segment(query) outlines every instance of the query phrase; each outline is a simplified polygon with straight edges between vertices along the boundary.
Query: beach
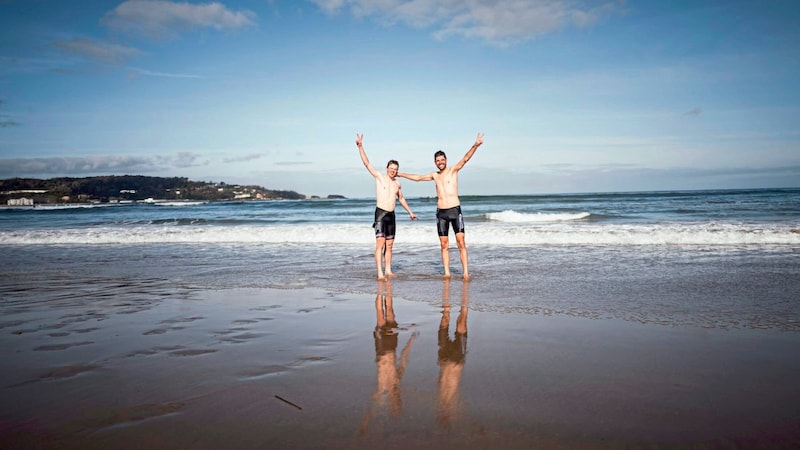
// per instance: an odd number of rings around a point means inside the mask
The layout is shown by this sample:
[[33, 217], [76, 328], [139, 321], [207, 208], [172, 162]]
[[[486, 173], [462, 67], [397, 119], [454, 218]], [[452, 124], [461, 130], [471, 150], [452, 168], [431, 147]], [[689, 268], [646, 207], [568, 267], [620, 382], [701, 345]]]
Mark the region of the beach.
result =
[[[790, 448], [800, 443], [800, 360], [796, 357], [800, 338], [796, 332], [767, 329], [684, 326], [559, 314], [471, 310], [481, 281], [436, 280], [440, 288], [424, 301], [408, 301], [400, 295], [413, 280], [397, 279], [376, 285], [374, 294], [341, 293], [312, 287], [287, 289], [261, 288], [199, 289], [190, 285], [179, 287], [152, 279], [125, 286], [117, 280], [97, 281], [91, 292], [78, 290], [39, 302], [4, 306], [0, 342], [3, 363], [0, 448], [324, 448], [443, 448]], [[396, 323], [387, 330], [378, 326], [388, 301]]]
[[453, 278], [443, 280], [429, 198], [409, 200], [421, 220], [399, 223], [393, 264], [396, 277], [387, 282], [376, 281], [371, 228], [371, 200], [177, 206], [134, 205], [63, 210], [0, 210], [0, 449], [46, 449], [467, 448], [615, 449], [620, 448], [798, 448], [800, 442], [800, 280], [797, 190], [774, 192], [671, 193], [468, 199], [465, 205], [472, 280], [464, 283], [453, 243]]

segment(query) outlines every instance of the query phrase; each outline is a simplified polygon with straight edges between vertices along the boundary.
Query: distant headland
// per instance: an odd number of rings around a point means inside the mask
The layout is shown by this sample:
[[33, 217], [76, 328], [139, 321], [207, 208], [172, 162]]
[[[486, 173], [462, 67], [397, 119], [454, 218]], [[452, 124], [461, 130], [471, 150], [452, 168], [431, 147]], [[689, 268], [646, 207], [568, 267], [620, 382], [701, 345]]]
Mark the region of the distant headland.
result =
[[[140, 202], [158, 200], [229, 201], [240, 200], [282, 200], [321, 199], [316, 196], [307, 196], [291, 190], [274, 190], [255, 185], [234, 185], [221, 182], [211, 182], [195, 181], [180, 177], [171, 178], [130, 175], [121, 176], [100, 176], [76, 178], [64, 177], [47, 179], [15, 178], [0, 180], [0, 205], [25, 205], [71, 203], [103, 203]], [[328, 195], [328, 199], [343, 199], [342, 195]]]

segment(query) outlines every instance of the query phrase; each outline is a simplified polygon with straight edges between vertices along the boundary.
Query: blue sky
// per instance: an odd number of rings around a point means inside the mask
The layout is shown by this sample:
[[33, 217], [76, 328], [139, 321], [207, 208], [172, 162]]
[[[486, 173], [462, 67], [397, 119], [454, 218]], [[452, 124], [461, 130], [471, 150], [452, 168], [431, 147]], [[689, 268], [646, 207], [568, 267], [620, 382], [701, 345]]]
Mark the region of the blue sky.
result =
[[[434, 170], [433, 152], [442, 148], [453, 164], [469, 149], [478, 131], [485, 133], [485, 143], [460, 174], [461, 194], [516, 194], [800, 186], [800, 10], [793, 1], [417, 0], [322, 0], [304, 1], [230, 0], [221, 2], [0, 0], [0, 178], [110, 175], [179, 176], [201, 181], [252, 184], [316, 195], [374, 196], [374, 182], [362, 165], [354, 142], [356, 133], [364, 133], [364, 145], [373, 164], [382, 169], [388, 159], [399, 159], [402, 172], [427, 173]], [[434, 196], [433, 183], [402, 181], [407, 196]]]

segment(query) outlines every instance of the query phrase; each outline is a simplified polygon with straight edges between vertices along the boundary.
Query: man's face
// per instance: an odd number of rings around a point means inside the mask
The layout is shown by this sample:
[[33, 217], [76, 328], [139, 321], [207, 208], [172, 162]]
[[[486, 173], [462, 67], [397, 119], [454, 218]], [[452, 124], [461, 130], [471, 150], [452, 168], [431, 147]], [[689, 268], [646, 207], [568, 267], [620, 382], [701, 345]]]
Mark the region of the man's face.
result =
[[446, 168], [447, 158], [444, 156], [439, 156], [435, 157], [435, 164], [439, 170], [444, 170], [442, 169]]
[[389, 177], [393, 179], [396, 177], [398, 170], [398, 166], [393, 164], [392, 164], [387, 167], [386, 172]]

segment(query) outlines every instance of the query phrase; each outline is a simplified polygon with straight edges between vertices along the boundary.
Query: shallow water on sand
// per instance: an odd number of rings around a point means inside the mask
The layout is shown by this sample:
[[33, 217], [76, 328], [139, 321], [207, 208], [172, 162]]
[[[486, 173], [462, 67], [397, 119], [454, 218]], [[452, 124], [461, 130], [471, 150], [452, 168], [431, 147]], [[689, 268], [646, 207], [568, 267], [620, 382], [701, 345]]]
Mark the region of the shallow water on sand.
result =
[[[643, 323], [733, 329], [743, 328], [800, 331], [800, 276], [800, 249], [789, 247], [648, 247], [580, 246], [502, 247], [470, 246], [472, 309], [526, 314], [618, 319]], [[372, 249], [317, 245], [311, 247], [278, 245], [204, 245], [196, 244], [134, 245], [0, 246], [0, 268], [5, 275], [0, 282], [0, 290], [5, 306], [68, 299], [90, 303], [114, 296], [115, 292], [142, 290], [148, 298], [188, 291], [225, 288], [323, 288], [330, 291], [362, 294], [375, 292], [377, 286]], [[398, 245], [394, 258], [394, 295], [413, 301], [436, 302], [441, 283], [441, 259], [437, 248]], [[461, 269], [455, 249], [451, 252], [454, 280], [460, 279]]]

